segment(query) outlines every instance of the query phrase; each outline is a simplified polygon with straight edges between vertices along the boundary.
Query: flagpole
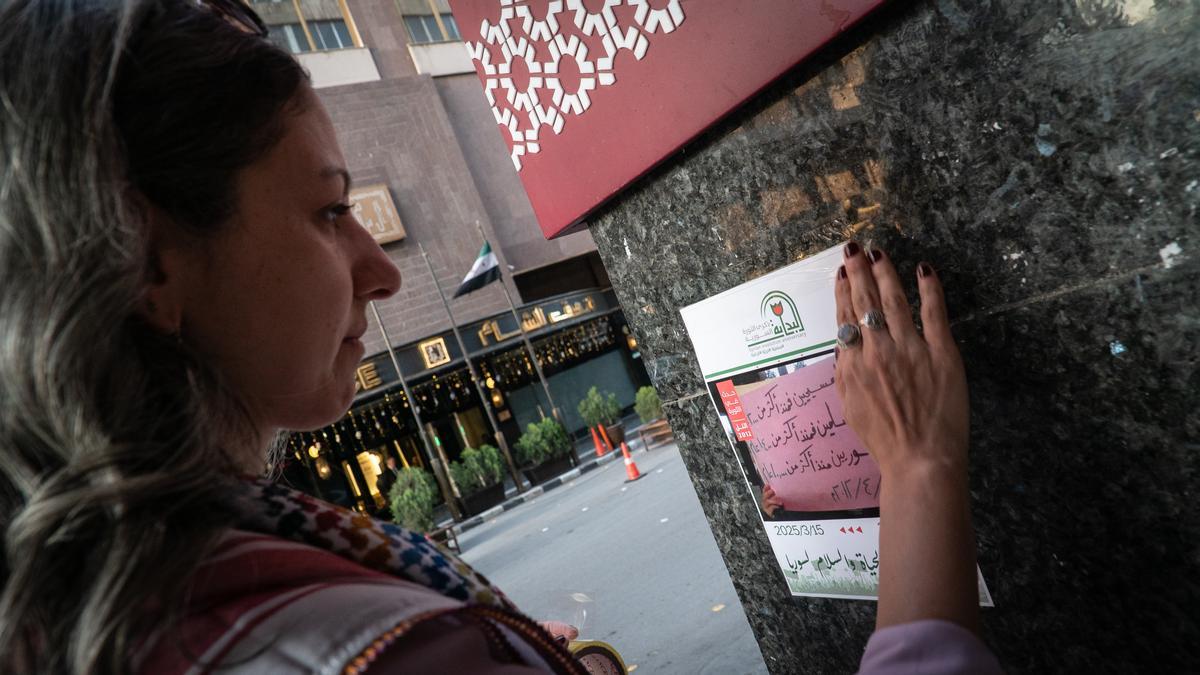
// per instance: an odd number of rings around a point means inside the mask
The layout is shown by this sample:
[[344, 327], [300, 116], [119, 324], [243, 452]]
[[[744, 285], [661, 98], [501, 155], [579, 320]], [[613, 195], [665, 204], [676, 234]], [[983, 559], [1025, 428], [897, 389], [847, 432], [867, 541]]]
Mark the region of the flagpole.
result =
[[[392, 345], [391, 341], [374, 301], [369, 302], [369, 304], [385, 344], [389, 356], [409, 405], [410, 410], [416, 422], [419, 436], [426, 450], [427, 455], [434, 461], [441, 461], [444, 476], [435, 471], [433, 472], [449, 509], [455, 520], [462, 521], [463, 515], [455, 502], [453, 486], [447, 483], [450, 479], [449, 468], [445, 460], [431, 445], [422, 422], [417, 403], [412, 394]], [[401, 451], [401, 459], [407, 464]], [[389, 496], [385, 495], [385, 501], [389, 501]]]
[[[552, 417], [565, 427], [560, 411], [556, 405], [541, 366], [521, 320], [517, 313], [516, 309], [504, 279], [504, 273], [498, 262], [498, 270], [500, 274], [500, 283], [514, 319], [521, 334], [526, 349], [535, 369], [545, 394], [552, 413]], [[477, 228], [485, 243], [487, 239], [480, 222], [476, 221]]]
[[482, 406], [486, 413], [494, 431], [494, 435], [507, 462], [512, 477], [519, 494], [525, 490], [505, 438], [482, 386], [478, 374], [466, 348], [446, 297], [442, 289], [429, 257], [422, 245], [418, 242], [418, 246], [437, 289], [451, 323], [452, 329], [464, 359], [467, 365]]

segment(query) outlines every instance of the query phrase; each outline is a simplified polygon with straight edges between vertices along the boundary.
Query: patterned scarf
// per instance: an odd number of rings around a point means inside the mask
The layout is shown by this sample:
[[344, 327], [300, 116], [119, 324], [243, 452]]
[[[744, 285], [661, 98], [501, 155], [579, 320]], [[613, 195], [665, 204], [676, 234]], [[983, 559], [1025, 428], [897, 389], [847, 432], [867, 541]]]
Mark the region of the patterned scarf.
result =
[[326, 502], [263, 478], [246, 478], [244, 482], [243, 517], [240, 528], [302, 543], [331, 552], [368, 568], [425, 586], [446, 596], [466, 603], [488, 605], [515, 610], [511, 602], [482, 575], [460, 560], [436, 547], [423, 535]]

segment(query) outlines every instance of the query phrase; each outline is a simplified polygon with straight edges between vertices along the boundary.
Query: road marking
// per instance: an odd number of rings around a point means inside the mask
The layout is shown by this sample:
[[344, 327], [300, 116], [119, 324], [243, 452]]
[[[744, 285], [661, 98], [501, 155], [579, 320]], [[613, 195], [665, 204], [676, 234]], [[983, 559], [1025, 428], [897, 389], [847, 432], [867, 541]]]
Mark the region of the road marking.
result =
[[627, 487], [623, 487], [619, 490], [622, 492], [625, 492], [627, 489]]
[[711, 608], [711, 611], [715, 613], [715, 612], [719, 612], [723, 610], [726, 606], [725, 604], [721, 603], [719, 603]]
[[662, 470], [661, 468], [656, 470], [656, 473], [661, 473], [663, 472], [663, 468]]
[[549, 529], [549, 527], [543, 527], [541, 531], [543, 532], [543, 533], [548, 531]]
[[581, 512], [587, 512], [589, 508], [589, 507], [582, 507]]
[[665, 523], [669, 521], [669, 518], [663, 518], [658, 522], [663, 523]]

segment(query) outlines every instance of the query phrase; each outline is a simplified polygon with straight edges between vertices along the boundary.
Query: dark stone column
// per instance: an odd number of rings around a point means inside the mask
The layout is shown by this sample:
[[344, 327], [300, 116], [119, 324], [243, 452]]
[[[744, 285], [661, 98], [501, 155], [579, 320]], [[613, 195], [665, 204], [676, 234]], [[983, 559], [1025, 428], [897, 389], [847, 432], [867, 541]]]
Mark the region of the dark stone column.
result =
[[851, 237], [885, 248], [898, 263], [915, 300], [914, 264], [929, 259], [941, 272], [971, 382], [973, 425], [971, 484], [981, 566], [998, 605], [984, 614], [985, 636], [1010, 672], [1191, 671], [1200, 639], [1200, 519], [1196, 503], [1200, 470], [1200, 307], [1200, 236], [1200, 4], [1193, 1], [930, 0], [894, 4], [789, 75], [625, 193], [595, 218], [592, 231], [641, 346], [723, 556], [772, 672], [852, 672], [873, 626], [873, 603], [790, 598], [702, 383], [678, 309]]

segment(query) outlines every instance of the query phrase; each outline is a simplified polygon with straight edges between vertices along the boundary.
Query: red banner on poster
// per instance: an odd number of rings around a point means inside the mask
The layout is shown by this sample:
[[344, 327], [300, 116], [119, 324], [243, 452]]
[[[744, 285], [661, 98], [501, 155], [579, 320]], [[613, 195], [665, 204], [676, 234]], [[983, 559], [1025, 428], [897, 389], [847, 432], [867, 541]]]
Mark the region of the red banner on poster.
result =
[[755, 438], [752, 429], [737, 391], [731, 379], [715, 383], [721, 402], [729, 419], [730, 425], [738, 441], [751, 441]]
[[549, 239], [577, 228], [588, 213], [866, 14], [884, 0], [450, 0], [453, 13], [484, 87], [484, 91], [545, 236]]

